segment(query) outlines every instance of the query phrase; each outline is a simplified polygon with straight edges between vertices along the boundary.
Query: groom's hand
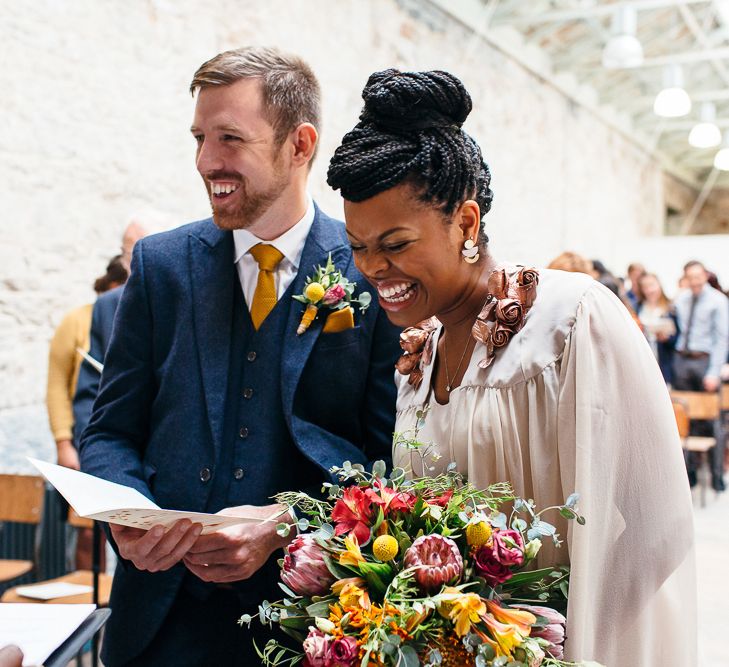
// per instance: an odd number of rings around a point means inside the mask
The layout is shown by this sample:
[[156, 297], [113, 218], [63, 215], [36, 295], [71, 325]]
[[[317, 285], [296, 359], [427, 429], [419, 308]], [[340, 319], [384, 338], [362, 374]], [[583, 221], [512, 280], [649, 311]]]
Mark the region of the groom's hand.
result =
[[[264, 565], [274, 551], [285, 546], [293, 538], [282, 538], [276, 534], [276, 524], [287, 519], [282, 519], [260, 523], [252, 523], [229, 527], [198, 538], [196, 542], [183, 559], [184, 563], [192, 573], [204, 581], [220, 583], [228, 583], [248, 579]], [[259, 506], [242, 506], [225, 509], [218, 513], [222, 515], [267, 518], [285, 512], [285, 507], [280, 505]]]
[[132, 562], [137, 569], [152, 572], [168, 570], [181, 560], [198, 538], [202, 529], [202, 525], [193, 523], [185, 518], [175, 523], [167, 532], [162, 526], [156, 526], [147, 531], [140, 529], [114, 524], [110, 524], [111, 533], [117, 545], [120, 554], [123, 558]]

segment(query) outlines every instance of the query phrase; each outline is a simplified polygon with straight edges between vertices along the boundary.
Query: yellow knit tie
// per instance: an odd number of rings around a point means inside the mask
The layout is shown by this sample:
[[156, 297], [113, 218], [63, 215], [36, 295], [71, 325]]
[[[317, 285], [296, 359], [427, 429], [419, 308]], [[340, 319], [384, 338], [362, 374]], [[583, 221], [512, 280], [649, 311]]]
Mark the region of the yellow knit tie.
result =
[[284, 257], [282, 253], [273, 246], [259, 243], [251, 248], [250, 252], [259, 266], [259, 271], [257, 283], [252, 303], [250, 307], [250, 314], [256, 331], [276, 305], [277, 299], [274, 276], [273, 272]]

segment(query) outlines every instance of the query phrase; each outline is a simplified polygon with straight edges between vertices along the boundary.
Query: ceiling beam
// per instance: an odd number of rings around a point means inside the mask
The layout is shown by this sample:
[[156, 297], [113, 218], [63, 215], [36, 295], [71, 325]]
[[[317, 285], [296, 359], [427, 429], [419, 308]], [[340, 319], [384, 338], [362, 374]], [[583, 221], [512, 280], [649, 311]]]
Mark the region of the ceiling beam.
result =
[[536, 12], [519, 16], [508, 16], [498, 22], [519, 26], [549, 22], [565, 22], [584, 19], [597, 16], [611, 16], [620, 5], [630, 6], [639, 11], [658, 9], [666, 7], [676, 7], [688, 4], [706, 4], [709, 0], [633, 0], [622, 2], [618, 2], [605, 5], [597, 5], [589, 7], [576, 7], [572, 9], [558, 10], [546, 12]]
[[[692, 50], [675, 53], [669, 53], [644, 59], [640, 64], [627, 66], [620, 69], [631, 69], [631, 70], [676, 64], [682, 64], [713, 61], [729, 59], [729, 46], [710, 49]], [[595, 69], [603, 69], [601, 61], [593, 61], [575, 67], [574, 70], [585, 71]]]

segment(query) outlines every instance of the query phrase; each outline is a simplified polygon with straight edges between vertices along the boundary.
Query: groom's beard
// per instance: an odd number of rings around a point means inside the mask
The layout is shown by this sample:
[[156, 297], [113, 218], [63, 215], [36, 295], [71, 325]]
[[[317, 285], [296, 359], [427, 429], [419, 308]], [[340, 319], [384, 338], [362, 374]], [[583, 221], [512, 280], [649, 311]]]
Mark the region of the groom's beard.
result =
[[288, 175], [283, 168], [282, 161], [276, 160], [273, 165], [273, 178], [264, 190], [252, 190], [249, 181], [242, 179], [239, 175], [220, 172], [208, 175], [211, 180], [227, 180], [239, 183], [239, 190], [235, 193], [238, 197], [238, 203], [233, 207], [226, 205], [224, 201], [217, 205], [209, 184], [206, 179], [206, 188], [211, 205], [214, 222], [220, 229], [226, 230], [245, 229], [257, 222], [280, 197], [289, 185]]

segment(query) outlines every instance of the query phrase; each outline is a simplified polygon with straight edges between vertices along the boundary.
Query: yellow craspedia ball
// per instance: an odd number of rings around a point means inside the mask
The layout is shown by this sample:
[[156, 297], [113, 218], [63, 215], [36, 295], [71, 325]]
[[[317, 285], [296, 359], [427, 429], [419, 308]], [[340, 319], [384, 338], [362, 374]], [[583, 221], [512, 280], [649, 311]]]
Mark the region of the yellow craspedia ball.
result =
[[399, 549], [398, 541], [393, 537], [389, 535], [382, 535], [375, 540], [373, 544], [373, 553], [376, 558], [382, 562], [387, 562], [395, 558]]
[[487, 543], [491, 536], [492, 532], [490, 524], [484, 521], [477, 522], [479, 523], [469, 524], [466, 528], [466, 537], [469, 545], [475, 547], [479, 547]]
[[323, 297], [325, 293], [325, 289], [320, 283], [316, 282], [312, 282], [305, 288], [304, 295], [307, 299], [313, 303], [317, 302]]

